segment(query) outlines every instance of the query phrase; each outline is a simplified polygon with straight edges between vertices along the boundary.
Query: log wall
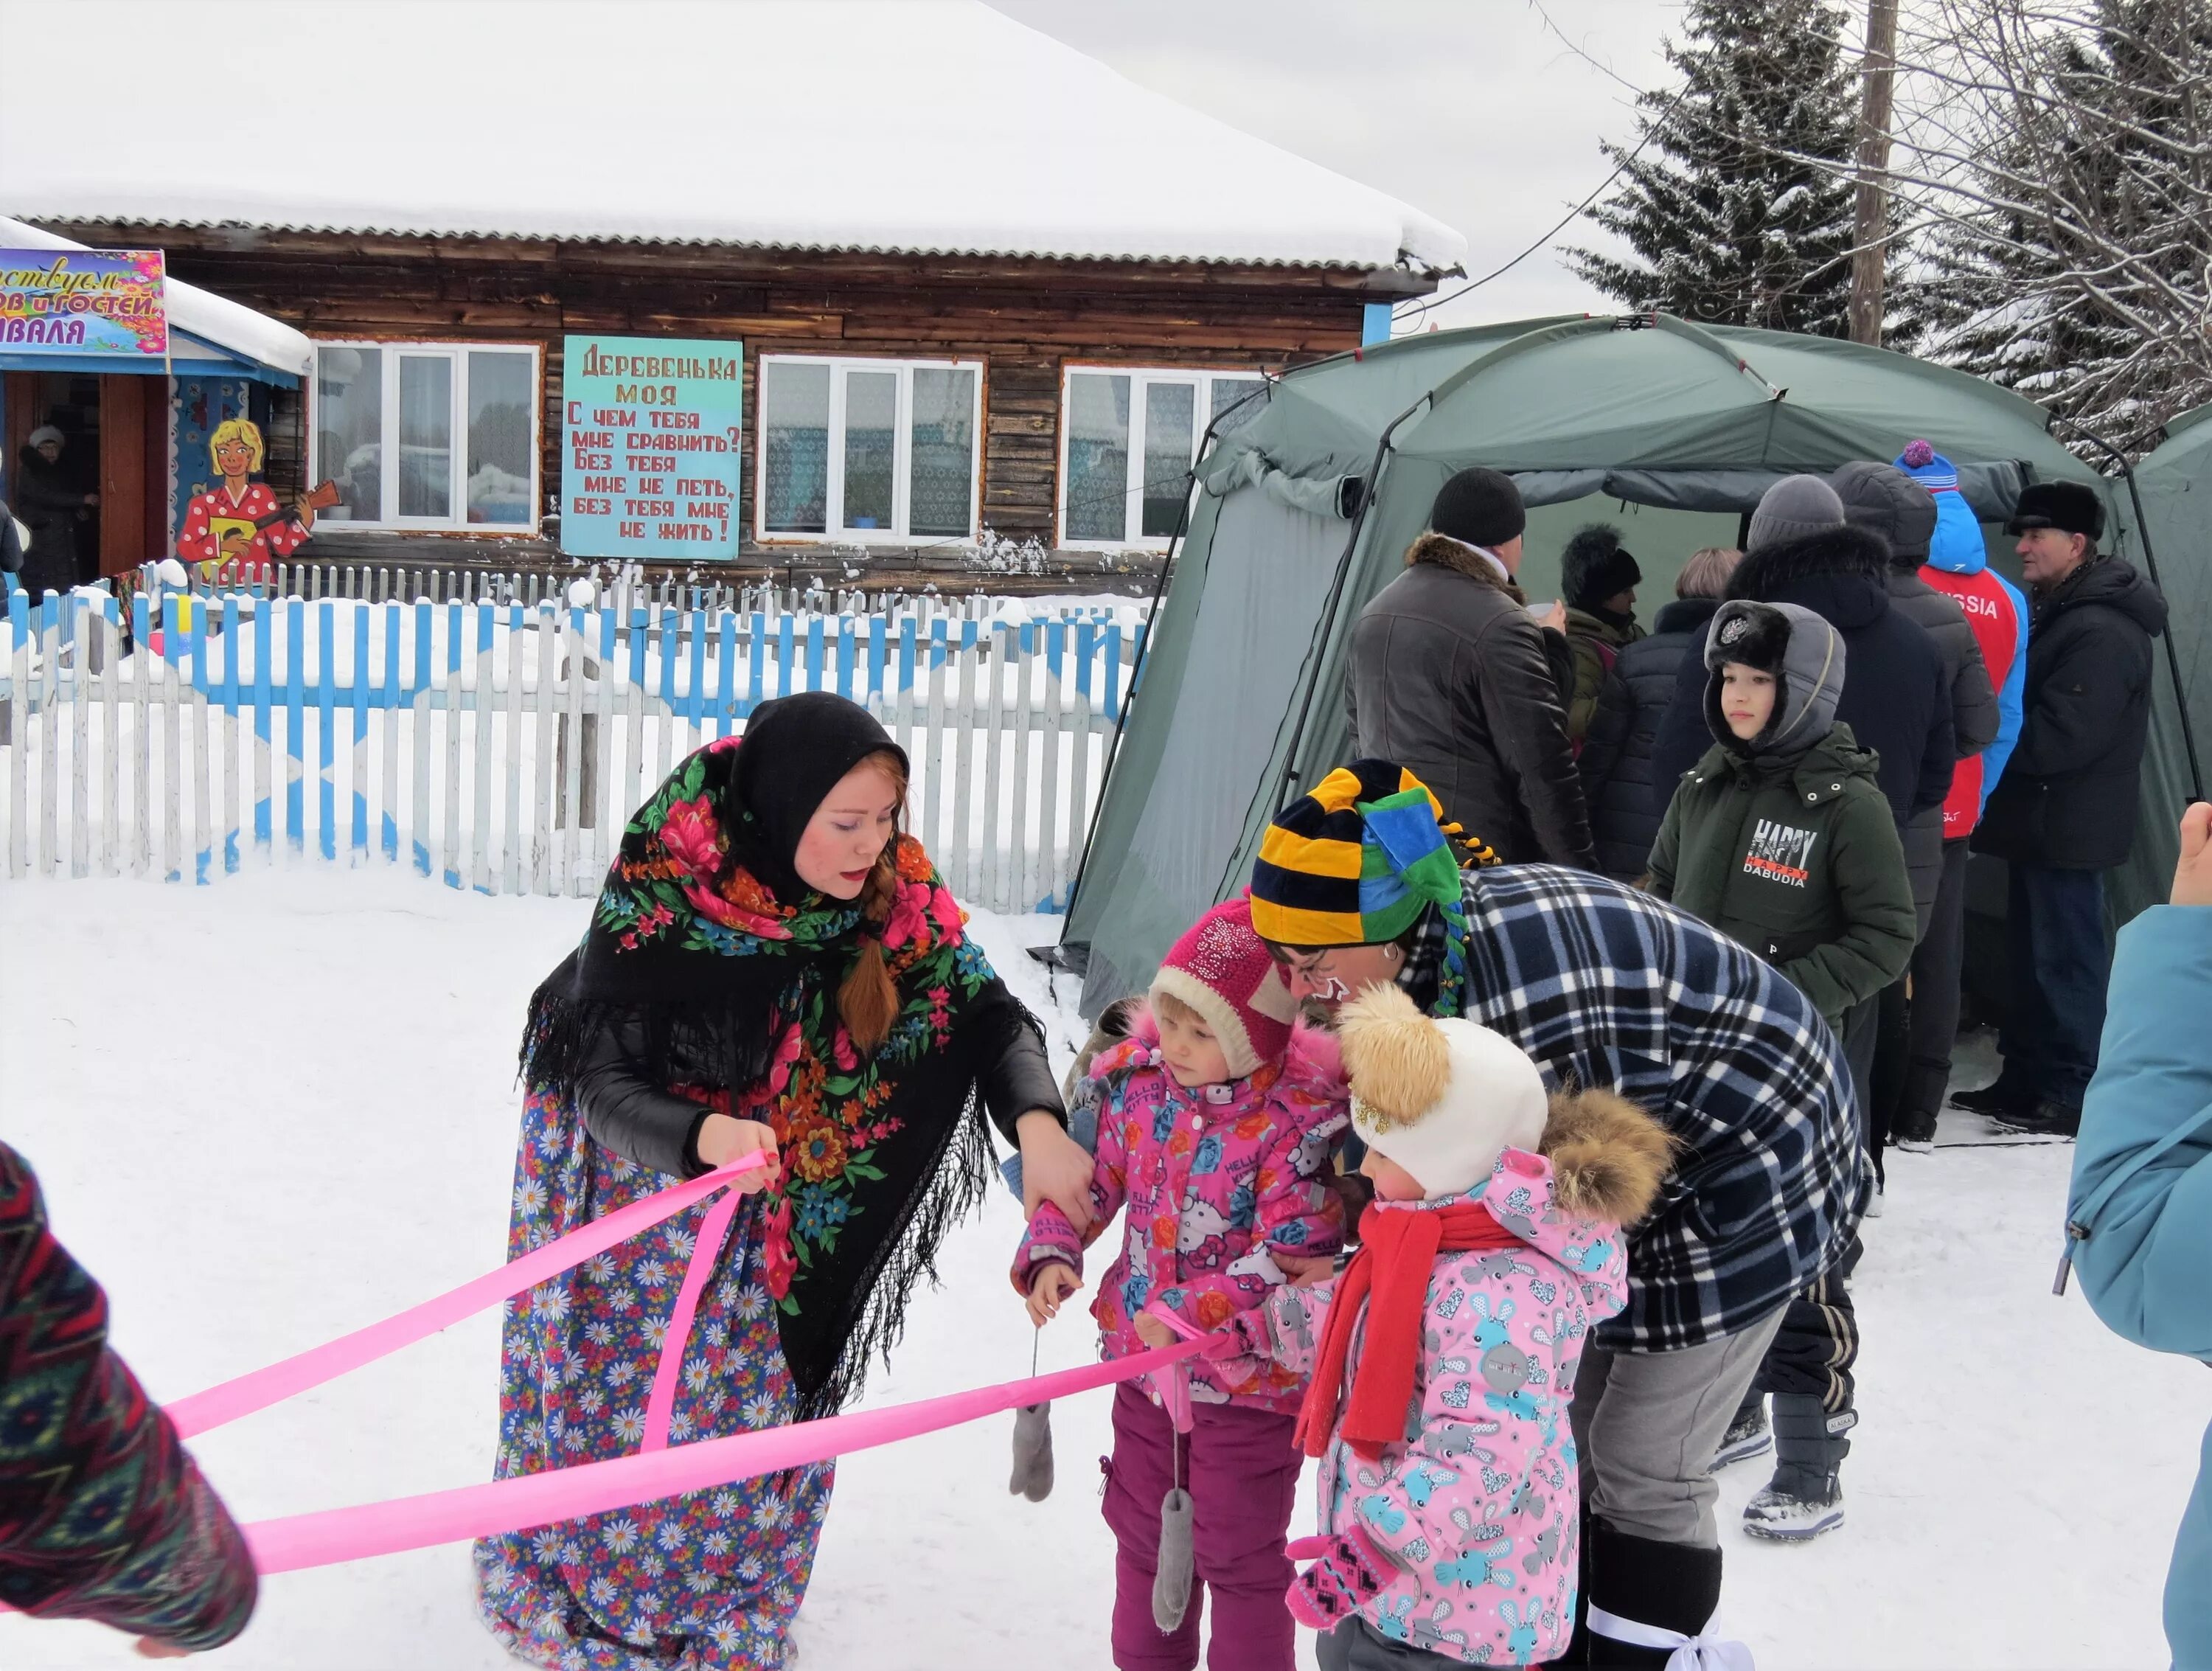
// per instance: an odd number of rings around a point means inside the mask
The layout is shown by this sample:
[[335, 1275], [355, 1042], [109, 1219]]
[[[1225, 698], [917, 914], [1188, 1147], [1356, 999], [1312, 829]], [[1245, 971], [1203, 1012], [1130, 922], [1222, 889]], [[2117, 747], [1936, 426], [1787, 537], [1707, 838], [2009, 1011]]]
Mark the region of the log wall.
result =
[[[985, 362], [983, 520], [1002, 535], [1054, 543], [1061, 373], [1067, 362], [1239, 369], [1279, 368], [1358, 345], [1364, 303], [1424, 293], [1433, 285], [1399, 272], [1200, 264], [1063, 262], [520, 240], [52, 222], [53, 230], [92, 245], [164, 248], [170, 273], [325, 337], [536, 343], [544, 351], [540, 448], [545, 508], [555, 507], [561, 482], [562, 340], [568, 333], [735, 339], [744, 342], [748, 458], [740, 507], [750, 541], [757, 451], [756, 380], [759, 355], [781, 350]], [[304, 465], [293, 445], [270, 461], [272, 485], [289, 492]]]

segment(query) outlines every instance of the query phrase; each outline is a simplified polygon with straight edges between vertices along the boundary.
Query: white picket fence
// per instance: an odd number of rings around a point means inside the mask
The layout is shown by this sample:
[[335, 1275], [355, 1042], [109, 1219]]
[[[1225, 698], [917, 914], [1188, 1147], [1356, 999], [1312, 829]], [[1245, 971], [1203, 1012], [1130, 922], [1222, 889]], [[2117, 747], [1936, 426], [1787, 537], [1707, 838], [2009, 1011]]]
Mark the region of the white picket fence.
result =
[[874, 711], [913, 762], [908, 821], [965, 901], [1000, 912], [1058, 908], [1079, 854], [1119, 708], [1127, 698], [1144, 629], [1116, 611], [979, 620], [920, 611], [839, 615], [672, 605], [270, 599], [233, 592], [212, 598], [134, 596], [128, 638], [118, 605], [103, 592], [14, 599], [0, 641], [0, 842], [9, 878], [149, 875], [205, 883], [250, 863], [399, 865], [480, 892], [587, 895], [597, 890], [629, 811], [688, 750], [737, 731], [759, 702], [791, 690], [835, 690]]

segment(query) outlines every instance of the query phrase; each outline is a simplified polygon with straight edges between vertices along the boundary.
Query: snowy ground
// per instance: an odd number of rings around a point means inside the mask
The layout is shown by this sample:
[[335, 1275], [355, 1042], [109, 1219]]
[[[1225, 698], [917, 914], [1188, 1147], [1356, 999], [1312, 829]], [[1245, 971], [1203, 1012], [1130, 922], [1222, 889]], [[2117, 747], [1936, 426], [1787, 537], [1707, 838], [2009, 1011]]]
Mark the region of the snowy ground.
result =
[[[0, 1130], [40, 1167], [58, 1230], [113, 1297], [115, 1340], [159, 1397], [173, 1398], [356, 1326], [482, 1272], [501, 1258], [514, 1118], [512, 1050], [526, 992], [582, 929], [581, 902], [461, 895], [403, 874], [325, 871], [244, 875], [208, 890], [115, 881], [0, 885]], [[2069, 1149], [2033, 1145], [1894, 1157], [1888, 1216], [1872, 1224], [1859, 1285], [1864, 1419], [1847, 1472], [1850, 1523], [1811, 1548], [1757, 1546], [1735, 1530], [1736, 1511], [1764, 1478], [1755, 1464], [1723, 1477], [1729, 1621], [1770, 1671], [1788, 1668], [2163, 1667], [2157, 1596], [2212, 1392], [2195, 1365], [2136, 1351], [2105, 1333], [2080, 1300], [2049, 1297]], [[908, 1671], [1103, 1670], [1112, 1560], [1095, 1492], [1109, 1395], [1095, 1393], [1056, 1411], [1060, 1489], [1042, 1506], [1007, 1497], [1003, 1419], [845, 1462], [799, 1638], [806, 1666]], [[240, 1516], [254, 1519], [488, 1478], [496, 1328], [489, 1316], [194, 1445]], [[210, 1665], [261, 1668], [506, 1666], [471, 1615], [466, 1550], [455, 1546], [270, 1580], [252, 1630]], [[940, 1291], [921, 1297], [894, 1371], [871, 1382], [872, 1401], [902, 1401], [1027, 1372], [1031, 1334], [1003, 1276], [1018, 1218], [1003, 1196], [950, 1244]], [[2, 1619], [0, 1663], [15, 1669], [134, 1664], [123, 1639], [91, 1627]], [[1057, 931], [1050, 919], [978, 919], [998, 967], [1042, 1011], [1044, 973], [1018, 952]], [[1073, 1316], [1045, 1335], [1047, 1368], [1085, 1361], [1091, 1341]]]

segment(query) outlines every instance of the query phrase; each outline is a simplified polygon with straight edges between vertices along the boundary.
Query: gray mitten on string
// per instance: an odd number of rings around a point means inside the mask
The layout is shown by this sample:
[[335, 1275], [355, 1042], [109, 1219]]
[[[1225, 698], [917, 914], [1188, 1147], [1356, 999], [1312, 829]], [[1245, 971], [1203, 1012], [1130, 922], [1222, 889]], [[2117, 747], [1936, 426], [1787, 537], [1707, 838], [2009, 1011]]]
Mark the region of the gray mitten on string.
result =
[[1023, 1496], [1033, 1503], [1041, 1503], [1049, 1496], [1055, 1479], [1049, 1418], [1050, 1402], [1042, 1402], [1017, 1408], [1012, 1442], [1012, 1465], [1009, 1486], [1010, 1493]]
[[1161, 1529], [1152, 1608], [1157, 1627], [1164, 1633], [1173, 1633], [1182, 1624], [1189, 1603], [1194, 1569], [1193, 1540], [1193, 1500], [1188, 1491], [1173, 1486], [1162, 1499]]

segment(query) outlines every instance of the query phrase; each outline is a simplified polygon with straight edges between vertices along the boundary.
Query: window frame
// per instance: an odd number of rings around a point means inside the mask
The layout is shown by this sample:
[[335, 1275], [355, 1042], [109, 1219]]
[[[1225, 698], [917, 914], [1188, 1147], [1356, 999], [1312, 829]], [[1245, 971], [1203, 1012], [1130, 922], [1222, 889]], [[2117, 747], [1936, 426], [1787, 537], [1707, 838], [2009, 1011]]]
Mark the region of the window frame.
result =
[[[383, 428], [380, 441], [384, 473], [381, 484], [386, 515], [374, 521], [348, 518], [331, 520], [331, 528], [379, 532], [429, 532], [535, 538], [540, 533], [544, 505], [543, 459], [544, 349], [541, 343], [501, 340], [458, 338], [378, 338], [351, 336], [313, 338], [318, 358], [308, 379], [307, 427], [308, 480], [318, 483], [330, 475], [320, 456], [320, 355], [323, 350], [345, 348], [380, 353]], [[484, 351], [526, 355], [529, 362], [529, 508], [525, 520], [515, 522], [474, 522], [468, 520], [468, 355]], [[449, 427], [454, 458], [450, 515], [443, 517], [404, 516], [397, 512], [399, 497], [400, 357], [443, 357], [451, 367]]]
[[[1194, 387], [1192, 465], [1197, 462], [1197, 449], [1212, 422], [1212, 385], [1222, 380], [1253, 382], [1264, 387], [1267, 375], [1260, 367], [1168, 367], [1099, 362], [1064, 362], [1060, 404], [1055, 526], [1058, 549], [1094, 551], [1167, 551], [1173, 537], [1142, 535], [1146, 389], [1158, 383], [1175, 383]], [[1139, 532], [1123, 539], [1072, 538], [1068, 532], [1069, 458], [1072, 444], [1072, 379], [1078, 375], [1126, 376], [1131, 379], [1128, 478], [1125, 499], [1124, 533], [1133, 525]]]
[[[987, 362], [981, 359], [763, 352], [755, 356], [753, 539], [759, 545], [854, 545], [912, 548], [973, 544], [981, 537], [985, 443]], [[769, 413], [765, 393], [769, 366], [777, 364], [826, 365], [830, 373], [823, 515], [823, 531], [771, 530], [766, 526]], [[913, 374], [916, 371], [966, 371], [973, 374], [972, 448], [967, 532], [961, 534], [909, 532], [912, 514]], [[854, 373], [893, 373], [896, 375], [893, 427], [891, 527], [855, 528], [843, 526], [847, 380]]]

